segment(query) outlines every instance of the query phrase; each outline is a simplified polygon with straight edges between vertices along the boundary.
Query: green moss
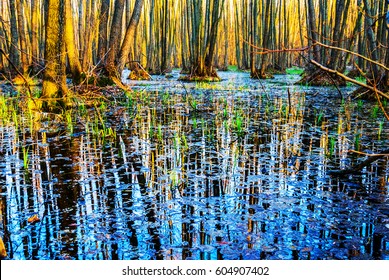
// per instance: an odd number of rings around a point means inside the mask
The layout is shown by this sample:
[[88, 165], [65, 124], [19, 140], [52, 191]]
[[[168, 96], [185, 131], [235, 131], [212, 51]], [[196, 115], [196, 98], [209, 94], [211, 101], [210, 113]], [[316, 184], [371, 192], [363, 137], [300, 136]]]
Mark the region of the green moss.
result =
[[229, 65], [227, 68], [228, 71], [236, 72], [240, 71], [240, 70], [237, 65]]
[[188, 76], [183, 76], [179, 77], [178, 81], [196, 82], [218, 82], [222, 80], [218, 77], [206, 76], [207, 77], [194, 76], [186, 75]]
[[304, 69], [303, 68], [295, 67], [290, 67], [292, 68], [287, 68], [286, 70], [286, 74], [293, 75], [301, 75], [304, 71]]

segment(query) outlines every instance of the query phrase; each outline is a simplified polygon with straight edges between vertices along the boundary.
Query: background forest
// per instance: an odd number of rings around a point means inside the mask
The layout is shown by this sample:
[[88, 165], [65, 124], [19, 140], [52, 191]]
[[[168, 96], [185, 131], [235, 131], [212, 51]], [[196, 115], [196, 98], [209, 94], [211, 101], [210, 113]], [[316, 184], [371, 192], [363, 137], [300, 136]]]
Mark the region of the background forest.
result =
[[[341, 73], [346, 72], [351, 78], [367, 75], [372, 79], [371, 84], [387, 84], [387, 78], [382, 82], [389, 61], [387, 24], [384, 19], [389, 3], [381, 0], [288, 0], [181, 0], [99, 0], [1, 0], [0, 47], [0, 72], [3, 78], [12, 79], [22, 73], [25, 77], [39, 78], [46, 74], [46, 81], [54, 79], [57, 85], [52, 89], [46, 84], [47, 95], [52, 95], [60, 89], [66, 89], [65, 71], [75, 84], [91, 81], [103, 85], [111, 80], [101, 79], [105, 76], [118, 78], [125, 67], [135, 70], [142, 67], [150, 74], [167, 74], [174, 68], [181, 68], [189, 80], [204, 76], [218, 81], [216, 70], [226, 70], [232, 65], [244, 70], [250, 70], [252, 78], [268, 78], [274, 73], [281, 73], [291, 66], [307, 66], [312, 58], [318, 64]], [[327, 82], [314, 77], [323, 75], [314, 72], [311, 65], [304, 82], [322, 84]], [[344, 79], [337, 79], [340, 84], [345, 84]], [[133, 78], [143, 78], [136, 74]]]

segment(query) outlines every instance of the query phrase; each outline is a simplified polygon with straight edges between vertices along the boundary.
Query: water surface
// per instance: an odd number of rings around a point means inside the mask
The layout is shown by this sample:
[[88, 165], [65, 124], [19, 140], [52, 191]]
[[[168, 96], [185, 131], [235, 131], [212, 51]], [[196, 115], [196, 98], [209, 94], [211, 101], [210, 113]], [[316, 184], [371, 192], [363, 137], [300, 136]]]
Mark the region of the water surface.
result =
[[292, 75], [278, 75], [273, 81], [251, 81], [246, 73], [219, 73], [224, 81], [213, 84], [176, 82], [177, 72], [173, 72], [173, 79], [155, 76], [152, 82], [129, 82], [137, 93], [114, 96], [112, 100], [87, 109], [83, 116], [77, 115], [71, 123], [48, 120], [35, 125], [3, 121], [0, 130], [0, 169], [2, 233], [9, 258], [16, 259], [276, 259], [389, 259], [389, 238], [388, 161], [384, 158], [363, 169], [360, 173], [340, 178], [331, 176], [328, 171], [346, 168], [366, 158], [347, 151], [358, 149], [370, 153], [379, 152], [389, 145], [389, 127], [373, 104], [347, 100], [351, 88], [341, 88], [344, 101], [340, 99], [337, 89], [294, 86], [299, 77]]

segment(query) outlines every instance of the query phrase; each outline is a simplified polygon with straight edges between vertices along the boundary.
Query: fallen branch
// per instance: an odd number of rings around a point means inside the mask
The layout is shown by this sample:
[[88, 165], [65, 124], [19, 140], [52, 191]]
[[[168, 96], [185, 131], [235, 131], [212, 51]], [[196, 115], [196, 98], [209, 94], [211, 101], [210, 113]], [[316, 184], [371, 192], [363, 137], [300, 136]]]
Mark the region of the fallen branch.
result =
[[388, 99], [389, 99], [389, 95], [379, 90], [375, 87], [371, 86], [368, 85], [351, 78], [337, 71], [324, 66], [316, 61], [312, 59], [311, 58], [310, 62], [315, 65], [321, 69], [330, 73], [338, 76], [344, 79], [345, 80], [362, 87], [371, 90], [372, 92], [376, 92], [379, 95]]
[[343, 176], [358, 173], [365, 167], [371, 164], [377, 160], [385, 157], [389, 157], [389, 150], [382, 151], [381, 153], [375, 154], [369, 154], [356, 151], [352, 150], [349, 151], [351, 152], [364, 155], [369, 157], [367, 159], [356, 165], [346, 169], [340, 170], [333, 170], [328, 172], [329, 175], [336, 176]]
[[362, 155], [370, 157], [374, 157], [389, 156], [389, 150], [385, 151], [381, 153], [375, 154], [371, 154], [358, 151], [354, 150], [349, 150], [350, 153], [353, 153]]

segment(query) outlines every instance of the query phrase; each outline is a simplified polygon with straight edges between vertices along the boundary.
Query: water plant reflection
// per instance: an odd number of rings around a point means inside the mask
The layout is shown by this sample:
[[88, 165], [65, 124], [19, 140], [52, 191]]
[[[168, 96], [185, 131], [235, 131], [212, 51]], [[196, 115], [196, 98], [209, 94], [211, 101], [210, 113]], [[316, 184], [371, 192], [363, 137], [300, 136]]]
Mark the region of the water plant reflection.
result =
[[[1, 130], [1, 174], [4, 241], [10, 258], [17, 259], [315, 259], [388, 258], [389, 235], [387, 226], [389, 213], [387, 188], [388, 162], [382, 160], [364, 170], [360, 175], [344, 179], [332, 178], [327, 173], [328, 169], [349, 166], [354, 159], [347, 156], [347, 151], [355, 146], [356, 137], [351, 129], [357, 127], [361, 133], [358, 141], [373, 150], [377, 144], [374, 137], [365, 138], [376, 130], [376, 126], [358, 126], [359, 122], [370, 118], [359, 113], [356, 106], [343, 106], [342, 110], [334, 111], [340, 104], [318, 111], [318, 99], [313, 103], [304, 93], [294, 92], [289, 101], [285, 91], [275, 92], [272, 101], [260, 92], [236, 95], [230, 92], [219, 91], [190, 97], [173, 93], [169, 95], [147, 92], [128, 94], [111, 110], [107, 112], [108, 104], [93, 106], [93, 110], [77, 115], [69, 111], [64, 125], [54, 128], [43, 122], [41, 127], [33, 128], [26, 123], [3, 118]], [[384, 145], [388, 144], [388, 126], [382, 123], [379, 137]], [[36, 214], [40, 220], [32, 224], [27, 220]]]

